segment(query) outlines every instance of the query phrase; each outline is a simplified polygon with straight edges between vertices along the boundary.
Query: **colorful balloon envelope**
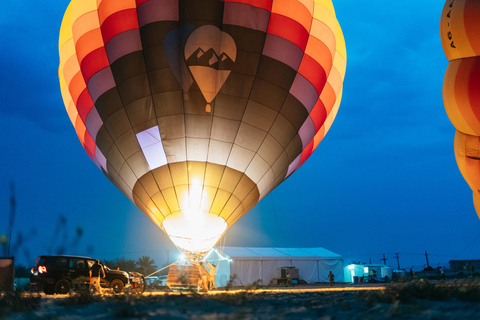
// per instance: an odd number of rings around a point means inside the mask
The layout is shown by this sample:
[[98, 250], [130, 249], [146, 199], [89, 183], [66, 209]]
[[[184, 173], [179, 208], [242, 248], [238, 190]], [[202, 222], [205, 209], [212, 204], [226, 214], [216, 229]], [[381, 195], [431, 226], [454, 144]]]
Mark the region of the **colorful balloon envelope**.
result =
[[300, 167], [312, 154], [331, 126], [339, 108], [346, 65], [345, 42], [330, 0], [72, 0], [66, 11], [60, 33], [59, 47], [60, 57], [59, 77], [62, 94], [69, 117], [86, 152], [107, 177], [154, 222], [160, 227], [181, 250], [197, 253], [208, 252], [229, 227], [271, 191]]
[[450, 120], [457, 130], [454, 145], [456, 160], [461, 173], [473, 191], [473, 197], [476, 211], [480, 218], [480, 145], [479, 141], [480, 131], [480, 22], [480, 1], [472, 0], [448, 0], [443, 9], [440, 26], [441, 40], [444, 51], [449, 61], [444, 81], [443, 92], [444, 105]]

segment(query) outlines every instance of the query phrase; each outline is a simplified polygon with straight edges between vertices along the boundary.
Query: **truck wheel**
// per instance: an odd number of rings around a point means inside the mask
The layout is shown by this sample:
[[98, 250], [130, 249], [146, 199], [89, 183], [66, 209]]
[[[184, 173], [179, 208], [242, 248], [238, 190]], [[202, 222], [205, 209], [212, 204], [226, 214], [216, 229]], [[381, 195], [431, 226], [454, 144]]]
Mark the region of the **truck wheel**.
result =
[[112, 288], [114, 292], [115, 293], [117, 294], [122, 292], [124, 287], [124, 283], [119, 279], [114, 279], [110, 284], [110, 288]]
[[141, 281], [136, 283], [136, 287], [135, 288], [134, 293], [139, 294], [143, 294], [145, 292], [146, 286], [146, 281], [144, 276], [142, 274], [141, 279]]
[[65, 279], [61, 279], [55, 283], [55, 292], [59, 294], [67, 294], [70, 292], [71, 286], [69, 281]]

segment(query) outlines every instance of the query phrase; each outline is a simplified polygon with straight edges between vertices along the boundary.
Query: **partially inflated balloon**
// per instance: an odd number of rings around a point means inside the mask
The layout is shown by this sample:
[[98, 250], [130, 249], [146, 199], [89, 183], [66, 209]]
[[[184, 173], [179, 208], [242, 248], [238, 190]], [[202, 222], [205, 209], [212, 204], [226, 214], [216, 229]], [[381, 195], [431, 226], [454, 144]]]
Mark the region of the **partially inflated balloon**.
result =
[[61, 28], [59, 45], [60, 57], [59, 78], [66, 108], [80, 140], [87, 153], [108, 178], [169, 236], [179, 248], [193, 252], [205, 252], [215, 245], [225, 230], [302, 165], [309, 157], [330, 128], [339, 107], [346, 64], [345, 43], [330, 0], [72, 0], [67, 10]]
[[479, 22], [480, 16], [480, 1], [474, 0], [448, 0], [445, 5], [442, 14], [440, 30], [443, 49], [449, 61], [444, 81], [443, 91], [444, 105], [450, 120], [457, 130], [454, 145], [456, 160], [461, 173], [473, 191], [474, 202], [477, 213], [480, 218], [480, 137], [480, 26]]

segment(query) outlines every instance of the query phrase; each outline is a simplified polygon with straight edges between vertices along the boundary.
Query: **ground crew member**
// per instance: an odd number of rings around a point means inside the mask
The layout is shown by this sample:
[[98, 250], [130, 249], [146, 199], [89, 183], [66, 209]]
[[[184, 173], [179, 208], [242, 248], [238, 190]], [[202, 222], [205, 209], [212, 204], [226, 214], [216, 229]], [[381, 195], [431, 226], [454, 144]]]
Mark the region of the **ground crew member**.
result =
[[100, 284], [100, 276], [101, 274], [104, 279], [105, 277], [105, 273], [104, 269], [102, 265], [100, 265], [98, 261], [94, 261], [96, 262], [91, 266], [89, 271], [90, 281], [90, 291], [91, 293], [94, 288], [99, 294], [102, 294], [102, 290]]
[[209, 279], [208, 281], [209, 276], [208, 272], [203, 262], [200, 262], [199, 265], [199, 277], [198, 284], [204, 291], [208, 291], [209, 287]]
[[216, 268], [215, 264], [211, 264], [207, 261], [205, 261], [205, 263], [209, 269], [210, 281], [209, 286], [209, 290], [212, 290], [212, 285], [216, 288], [214, 289], [218, 289], [216, 284], [215, 282], [215, 278]]
[[330, 285], [333, 286], [334, 284], [334, 274], [330, 271], [328, 275], [329, 281], [330, 281]]

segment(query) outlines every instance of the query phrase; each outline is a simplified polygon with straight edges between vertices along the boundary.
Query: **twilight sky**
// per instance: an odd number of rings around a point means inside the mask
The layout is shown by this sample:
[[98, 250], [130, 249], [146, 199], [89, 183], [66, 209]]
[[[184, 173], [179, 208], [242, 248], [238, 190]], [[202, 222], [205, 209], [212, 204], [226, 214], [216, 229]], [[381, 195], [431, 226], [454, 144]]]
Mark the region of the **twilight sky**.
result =
[[[439, 24], [443, 3], [436, 0], [413, 1], [409, 2], [373, 0], [367, 3], [347, 0], [334, 0], [337, 16], [345, 36], [348, 57], [342, 104], [332, 128], [310, 159], [295, 173], [228, 230], [224, 244], [234, 246], [323, 247], [343, 256], [346, 263], [352, 260], [379, 263], [383, 253], [388, 259], [387, 264], [398, 266], [392, 255], [398, 251], [402, 268], [422, 269], [426, 262], [424, 252], [428, 251], [430, 266], [447, 265], [450, 259], [480, 258], [480, 221], [473, 207], [471, 191], [458, 170], [453, 153], [454, 128], [449, 121], [442, 104], [442, 84], [447, 62], [440, 43]], [[62, 101], [57, 77], [58, 59], [57, 40], [62, 17], [69, 0], [46, 1], [8, 1], [0, 13], [0, 55], [1, 59], [0, 84], [0, 234], [9, 234], [9, 182], [14, 181], [17, 205], [12, 234], [11, 252], [16, 256], [16, 263], [31, 266], [38, 255], [54, 253], [63, 245], [65, 253], [87, 255], [101, 259], [129, 258], [136, 259], [147, 254], [161, 266], [166, 260], [166, 250], [170, 250], [170, 261], [176, 259], [178, 252], [169, 239], [102, 174], [85, 153], [69, 120]], [[78, 238], [77, 227], [84, 232]]]

